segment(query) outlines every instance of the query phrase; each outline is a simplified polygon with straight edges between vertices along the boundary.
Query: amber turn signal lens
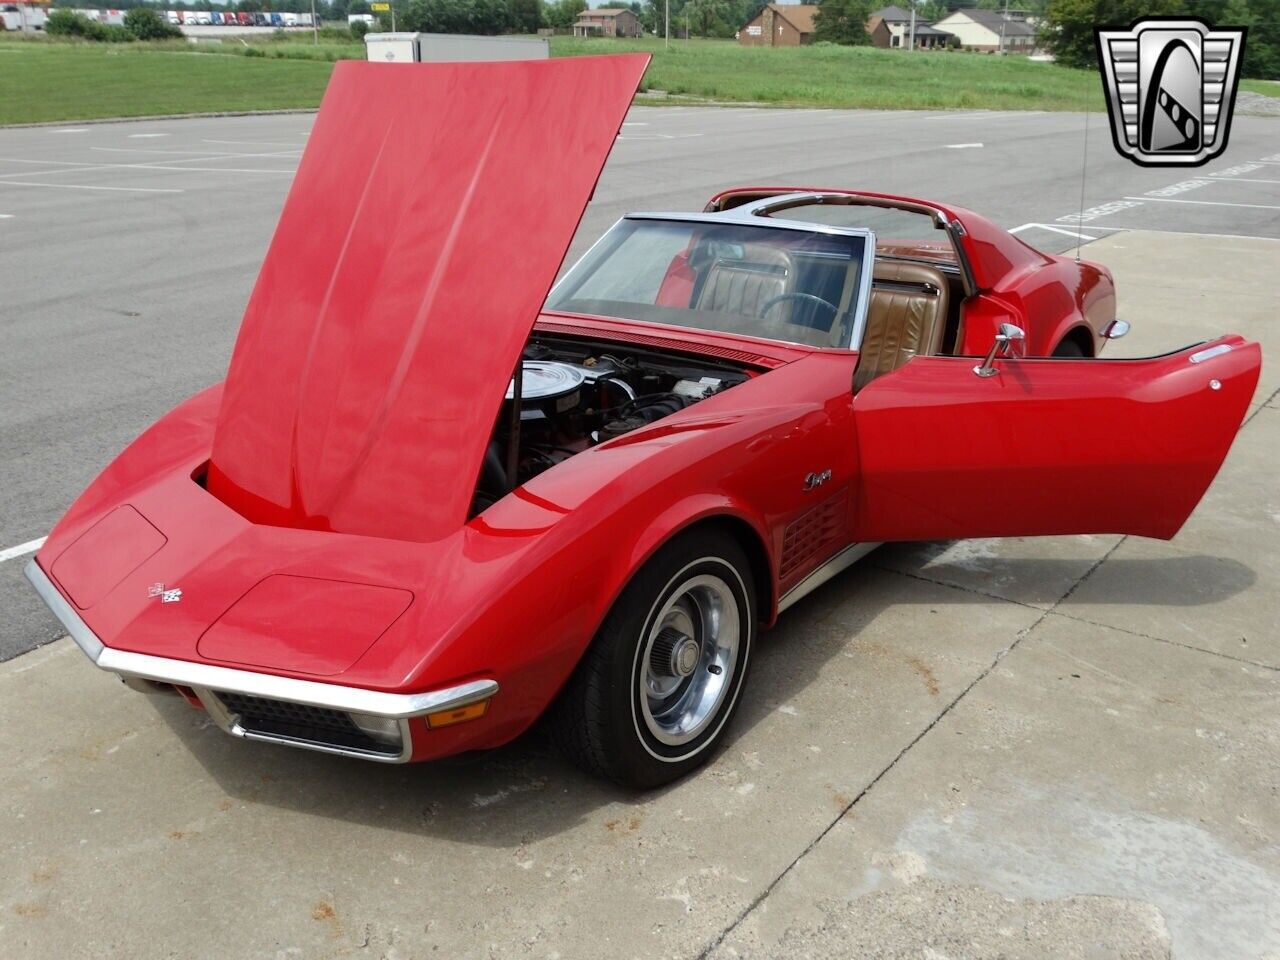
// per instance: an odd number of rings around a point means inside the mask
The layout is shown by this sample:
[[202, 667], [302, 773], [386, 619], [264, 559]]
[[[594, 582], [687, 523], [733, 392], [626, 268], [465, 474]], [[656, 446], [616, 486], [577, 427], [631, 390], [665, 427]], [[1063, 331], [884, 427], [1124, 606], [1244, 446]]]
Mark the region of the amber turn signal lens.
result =
[[428, 714], [426, 718], [428, 727], [434, 729], [440, 728], [463, 722], [480, 718], [487, 712], [488, 700], [484, 700], [460, 708]]

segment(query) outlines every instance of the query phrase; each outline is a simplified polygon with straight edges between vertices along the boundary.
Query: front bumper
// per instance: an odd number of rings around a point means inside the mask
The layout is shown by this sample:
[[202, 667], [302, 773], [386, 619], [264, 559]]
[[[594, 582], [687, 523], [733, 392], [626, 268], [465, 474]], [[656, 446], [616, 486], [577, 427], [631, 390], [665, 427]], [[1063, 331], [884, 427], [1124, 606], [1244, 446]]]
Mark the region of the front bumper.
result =
[[[191, 691], [220, 728], [234, 736], [382, 762], [403, 763], [411, 759], [413, 748], [410, 719], [459, 708], [491, 698], [499, 689], [495, 680], [478, 680], [427, 693], [400, 694], [305, 680], [119, 650], [102, 643], [34, 560], [26, 565], [25, 576], [74, 641], [98, 668], [117, 674], [130, 687], [144, 692]], [[400, 733], [398, 743], [389, 737], [360, 739], [341, 729], [343, 717], [358, 731], [365, 729], [351, 720], [352, 714], [362, 719], [367, 727], [370, 720], [393, 720]]]

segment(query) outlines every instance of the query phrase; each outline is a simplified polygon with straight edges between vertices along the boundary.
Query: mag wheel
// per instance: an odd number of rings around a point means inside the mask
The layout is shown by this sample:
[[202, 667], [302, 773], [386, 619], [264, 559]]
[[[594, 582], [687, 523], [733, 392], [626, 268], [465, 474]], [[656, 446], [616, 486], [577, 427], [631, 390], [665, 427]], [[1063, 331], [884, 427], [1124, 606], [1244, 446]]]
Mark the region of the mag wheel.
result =
[[756, 626], [755, 593], [750, 564], [736, 540], [720, 531], [694, 531], [671, 542], [654, 556], [623, 591], [557, 703], [553, 718], [554, 734], [568, 756], [589, 771], [634, 787], [654, 787], [675, 779], [707, 760], [721, 741], [738, 702], [745, 680]]

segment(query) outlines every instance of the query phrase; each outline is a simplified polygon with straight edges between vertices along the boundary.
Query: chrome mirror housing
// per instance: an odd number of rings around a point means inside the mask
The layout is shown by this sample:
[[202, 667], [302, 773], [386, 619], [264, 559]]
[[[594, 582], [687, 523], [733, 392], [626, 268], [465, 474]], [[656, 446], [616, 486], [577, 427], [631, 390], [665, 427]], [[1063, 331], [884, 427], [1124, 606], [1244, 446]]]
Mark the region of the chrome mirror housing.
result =
[[1100, 334], [1104, 339], [1113, 340], [1119, 339], [1125, 336], [1130, 330], [1130, 325], [1127, 321], [1116, 319], [1106, 325]]
[[992, 377], [998, 373], [995, 363], [997, 356], [1002, 357], [1014, 356], [1014, 344], [1025, 342], [1025, 333], [1022, 328], [1010, 323], [1001, 323], [995, 336], [991, 347], [983, 361], [979, 366], [974, 367], [974, 372], [977, 376], [985, 378]]

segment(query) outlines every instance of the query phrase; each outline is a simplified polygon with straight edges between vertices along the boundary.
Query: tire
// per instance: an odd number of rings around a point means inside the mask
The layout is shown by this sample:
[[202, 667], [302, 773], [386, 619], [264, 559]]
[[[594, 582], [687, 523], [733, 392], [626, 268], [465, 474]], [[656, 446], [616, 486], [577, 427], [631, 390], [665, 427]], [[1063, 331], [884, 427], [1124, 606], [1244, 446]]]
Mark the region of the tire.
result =
[[1070, 339], [1063, 339], [1055, 348], [1051, 356], [1054, 358], [1059, 358], [1082, 359], [1088, 356], [1077, 341]]
[[679, 536], [659, 550], [633, 578], [616, 601], [580, 663], [552, 709], [551, 730], [565, 756], [586, 771], [632, 788], [649, 789], [671, 782], [705, 763], [723, 741], [745, 684], [757, 627], [756, 594], [749, 560], [738, 542], [721, 530], [703, 530]]

